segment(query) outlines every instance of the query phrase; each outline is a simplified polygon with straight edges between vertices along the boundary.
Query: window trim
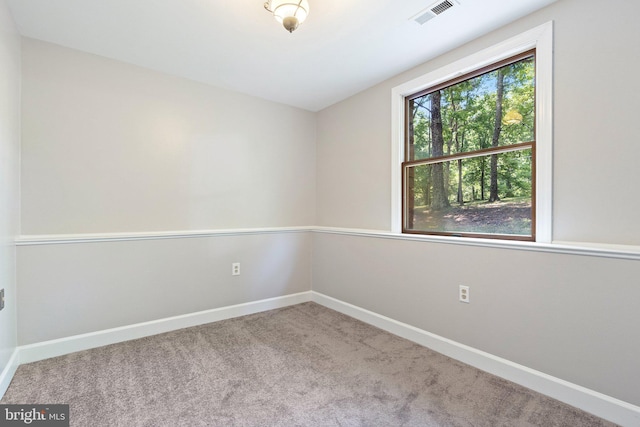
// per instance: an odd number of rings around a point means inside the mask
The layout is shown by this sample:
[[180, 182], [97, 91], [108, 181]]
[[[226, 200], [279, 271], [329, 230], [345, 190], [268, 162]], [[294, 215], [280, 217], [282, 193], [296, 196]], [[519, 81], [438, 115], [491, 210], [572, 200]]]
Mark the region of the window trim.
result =
[[553, 164], [552, 159], [553, 149], [552, 145], [553, 133], [552, 123], [553, 47], [553, 23], [550, 21], [530, 30], [407, 82], [392, 89], [392, 101], [391, 206], [391, 231], [402, 235], [402, 164], [404, 160], [405, 122], [405, 97], [446, 82], [527, 51], [536, 49], [536, 139], [535, 162], [536, 166], [535, 183], [536, 192], [535, 199], [536, 211], [535, 226], [537, 243], [552, 243], [552, 182]]

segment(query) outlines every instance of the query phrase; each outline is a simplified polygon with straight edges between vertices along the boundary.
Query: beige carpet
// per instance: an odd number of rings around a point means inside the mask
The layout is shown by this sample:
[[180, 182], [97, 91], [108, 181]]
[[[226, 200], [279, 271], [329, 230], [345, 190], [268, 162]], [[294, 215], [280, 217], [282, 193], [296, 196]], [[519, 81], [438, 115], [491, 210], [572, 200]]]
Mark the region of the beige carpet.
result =
[[304, 304], [191, 328], [77, 353], [20, 366], [1, 403], [69, 403], [71, 426], [430, 426], [611, 426], [607, 422], [559, 402], [451, 359], [408, 341], [313, 303]]

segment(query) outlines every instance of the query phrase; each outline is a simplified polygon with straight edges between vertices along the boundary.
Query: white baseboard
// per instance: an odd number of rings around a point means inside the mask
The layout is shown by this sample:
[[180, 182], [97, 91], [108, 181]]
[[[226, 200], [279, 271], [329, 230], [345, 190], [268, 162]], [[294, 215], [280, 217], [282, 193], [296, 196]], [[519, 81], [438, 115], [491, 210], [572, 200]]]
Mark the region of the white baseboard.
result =
[[640, 407], [628, 403], [513, 362], [403, 323], [317, 292], [312, 291], [312, 301], [414, 342], [450, 357], [553, 398], [622, 426], [640, 426]]
[[154, 335], [175, 330], [242, 316], [311, 301], [311, 291], [299, 293], [214, 309], [167, 318], [89, 333], [62, 338], [18, 347], [20, 364], [28, 363], [75, 352]]
[[482, 370], [511, 381], [623, 426], [640, 426], [640, 407], [526, 367], [510, 361], [417, 328], [314, 291], [299, 293], [178, 316], [28, 345], [18, 347], [13, 353], [7, 365], [0, 375], [0, 399], [4, 394], [19, 365], [84, 350], [222, 320], [312, 301], [412, 341]]
[[19, 365], [19, 350], [17, 347], [13, 352], [7, 363], [5, 367], [0, 374], [0, 400], [4, 395], [4, 394], [8, 388]]

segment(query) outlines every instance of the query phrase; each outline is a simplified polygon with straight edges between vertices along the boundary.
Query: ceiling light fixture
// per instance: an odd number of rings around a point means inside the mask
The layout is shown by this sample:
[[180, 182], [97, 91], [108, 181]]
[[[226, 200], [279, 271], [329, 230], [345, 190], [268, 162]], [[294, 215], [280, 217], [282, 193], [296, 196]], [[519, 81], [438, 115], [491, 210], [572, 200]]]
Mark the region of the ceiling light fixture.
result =
[[306, 19], [309, 11], [309, 4], [307, 0], [270, 0], [264, 3], [264, 8], [268, 11], [272, 13], [277, 21], [283, 24], [284, 28], [291, 33]]

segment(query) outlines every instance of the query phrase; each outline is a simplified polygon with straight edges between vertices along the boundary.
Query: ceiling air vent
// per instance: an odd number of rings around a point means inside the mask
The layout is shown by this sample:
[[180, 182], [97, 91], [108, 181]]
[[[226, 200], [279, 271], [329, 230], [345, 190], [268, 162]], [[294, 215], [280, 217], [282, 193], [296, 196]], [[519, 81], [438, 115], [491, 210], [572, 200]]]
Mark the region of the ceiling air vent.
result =
[[444, 0], [433, 4], [410, 19], [422, 25], [431, 19], [441, 14], [447, 10], [451, 8], [456, 4], [455, 0]]

